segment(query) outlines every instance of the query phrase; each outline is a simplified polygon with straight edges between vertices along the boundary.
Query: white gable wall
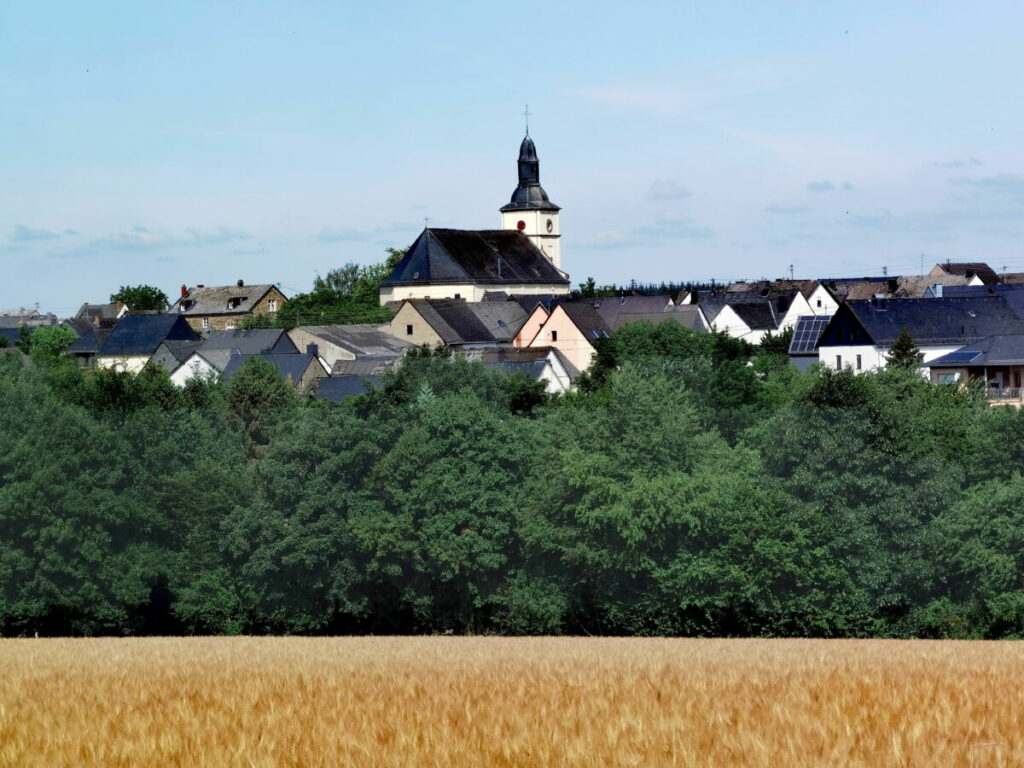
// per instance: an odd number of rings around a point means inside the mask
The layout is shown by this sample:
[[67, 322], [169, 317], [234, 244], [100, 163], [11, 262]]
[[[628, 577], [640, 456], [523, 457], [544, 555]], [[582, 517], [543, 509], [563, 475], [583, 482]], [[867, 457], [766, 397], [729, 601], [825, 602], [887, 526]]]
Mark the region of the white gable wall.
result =
[[823, 285], [819, 283], [807, 301], [810, 310], [809, 314], [830, 316], [835, 314], [838, 309], [839, 305], [835, 299]]

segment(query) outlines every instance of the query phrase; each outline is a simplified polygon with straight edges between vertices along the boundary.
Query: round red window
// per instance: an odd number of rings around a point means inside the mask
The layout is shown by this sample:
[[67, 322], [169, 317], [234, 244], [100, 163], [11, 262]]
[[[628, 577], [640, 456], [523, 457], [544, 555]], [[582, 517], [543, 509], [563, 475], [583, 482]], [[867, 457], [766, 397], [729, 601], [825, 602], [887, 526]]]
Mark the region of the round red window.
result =
[[517, 229], [519, 230], [523, 230], [527, 227], [525, 221], [520, 220], [517, 224]]

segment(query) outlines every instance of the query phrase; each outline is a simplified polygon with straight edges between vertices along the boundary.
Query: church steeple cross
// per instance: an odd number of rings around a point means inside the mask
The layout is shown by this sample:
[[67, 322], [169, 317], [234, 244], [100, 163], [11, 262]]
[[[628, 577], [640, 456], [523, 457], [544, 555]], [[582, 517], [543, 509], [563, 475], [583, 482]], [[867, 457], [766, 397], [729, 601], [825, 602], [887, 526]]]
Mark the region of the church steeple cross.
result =
[[529, 118], [530, 112], [529, 113], [528, 103], [523, 114], [525, 119], [525, 133], [528, 137], [529, 133]]

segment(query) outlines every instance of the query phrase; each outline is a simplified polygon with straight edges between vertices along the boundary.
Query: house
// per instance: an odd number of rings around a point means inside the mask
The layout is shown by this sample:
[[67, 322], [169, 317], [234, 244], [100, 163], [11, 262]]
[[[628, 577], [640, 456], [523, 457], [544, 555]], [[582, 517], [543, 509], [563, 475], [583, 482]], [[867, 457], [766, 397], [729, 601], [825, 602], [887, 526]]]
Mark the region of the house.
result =
[[397, 368], [401, 362], [401, 358], [377, 358], [369, 359], [365, 358], [356, 360], [337, 360], [330, 371], [330, 377], [379, 377], [386, 371]]
[[923, 356], [924, 368], [932, 361], [988, 336], [1024, 332], [1024, 321], [1004, 297], [996, 296], [949, 297], [926, 299], [888, 299], [881, 297], [869, 300], [847, 301], [837, 310], [818, 340], [819, 362], [839, 369], [848, 366], [858, 372], [885, 368], [891, 343], [905, 330], [911, 334]]
[[312, 344], [316, 345], [320, 357], [326, 368], [330, 370], [339, 360], [378, 359], [397, 360], [417, 344], [395, 335], [390, 331], [371, 324], [342, 324], [340, 325], [308, 326], [299, 326], [288, 331], [288, 336], [299, 349], [305, 349]]
[[92, 330], [99, 328], [112, 328], [121, 317], [128, 313], [128, 307], [120, 301], [103, 304], [91, 304], [85, 301], [74, 316], [65, 322], [81, 337]]
[[297, 353], [300, 349], [284, 329], [257, 329], [212, 331], [203, 341], [200, 348], [203, 352], [226, 351], [241, 354], [254, 354], [269, 353], [282, 354]]
[[382, 380], [376, 376], [331, 376], [317, 379], [316, 390], [316, 398], [323, 400], [329, 400], [336, 403], [340, 403], [360, 394], [364, 394], [372, 389], [377, 391], [383, 387]]
[[1000, 282], [998, 274], [987, 264], [982, 262], [948, 262], [944, 264], [936, 264], [929, 273], [932, 278], [947, 275], [960, 275], [972, 279], [978, 279], [982, 284], [993, 285]]
[[174, 372], [202, 346], [202, 339], [190, 339], [188, 340], [165, 340], [157, 349], [150, 362], [163, 368], [170, 374]]
[[204, 352], [197, 350], [179, 364], [175, 369], [170, 372], [170, 381], [179, 387], [184, 387], [187, 382], [195, 378], [212, 378], [219, 377], [230, 360], [230, 352], [224, 351]]
[[694, 305], [673, 306], [669, 311], [653, 313], [637, 313], [623, 312], [614, 316], [611, 325], [611, 331], [616, 331], [629, 324], [639, 322], [646, 322], [657, 325], [670, 320], [675, 322], [686, 328], [698, 332], [705, 332], [709, 330], [705, 323], [698, 307]]
[[931, 379], [934, 383], [943, 383], [983, 381], [988, 396], [994, 403], [1010, 403], [1020, 406], [1022, 382], [1024, 378], [1024, 333], [990, 336], [967, 345], [931, 361], [929, 366]]
[[790, 363], [800, 370], [805, 372], [811, 365], [819, 362], [818, 343], [821, 335], [831, 319], [829, 315], [810, 315], [798, 317], [788, 351]]
[[487, 292], [502, 291], [508, 294], [569, 294], [570, 281], [525, 234], [517, 230], [463, 230], [426, 228], [413, 243], [402, 260], [381, 284], [380, 297], [381, 305], [411, 299], [461, 299], [471, 302], [481, 302]]
[[544, 381], [548, 394], [562, 394], [570, 389], [572, 382], [567, 365], [558, 350], [552, 347], [535, 347], [531, 348], [499, 348], [484, 350], [479, 357], [485, 367], [510, 373], [519, 372], [525, 373], [536, 381]]
[[703, 325], [714, 331], [723, 332], [732, 337], [741, 339], [757, 345], [766, 333], [777, 331], [779, 319], [772, 302], [765, 296], [746, 294], [727, 294], [723, 292], [699, 292], [697, 305]]
[[55, 326], [60, 323], [57, 317], [51, 313], [44, 314], [35, 309], [18, 309], [0, 313], [0, 328], [18, 328], [25, 326], [30, 328]]
[[[198, 336], [185, 319], [177, 314], [156, 314], [126, 315], [120, 318], [102, 341], [94, 356], [97, 367], [139, 373], [166, 342], [198, 340]], [[98, 343], [99, 335], [98, 329], [96, 338]]]
[[965, 286], [985, 286], [977, 276], [955, 275], [921, 276], [906, 276], [896, 278], [897, 287], [891, 296], [897, 298], [925, 298], [942, 297], [947, 289]]
[[200, 284], [191, 289], [183, 285], [181, 295], [171, 310], [184, 316], [194, 330], [205, 335], [213, 331], [240, 329], [247, 318], [257, 315], [272, 315], [279, 311], [287, 301], [287, 297], [273, 284], [246, 285], [242, 279], [232, 286], [207, 287]]
[[388, 333], [413, 345], [446, 346], [468, 349], [507, 345], [511, 346], [517, 333], [527, 318], [527, 314], [516, 302], [504, 301], [474, 302], [450, 299], [412, 299], [404, 302], [390, 323], [380, 326]]
[[609, 338], [611, 330], [589, 300], [561, 303], [553, 307], [536, 333], [530, 338], [522, 336], [516, 338], [516, 345], [529, 348], [550, 347], [557, 349], [569, 376], [573, 381], [589, 367], [596, 352], [596, 344], [599, 339]]
[[286, 382], [300, 390], [305, 390], [316, 381], [327, 376], [327, 372], [315, 352], [304, 353], [263, 353], [254, 355], [248, 354], [232, 354], [223, 372], [224, 381], [230, 381], [241, 366], [251, 358], [258, 358], [275, 366], [281, 376]]

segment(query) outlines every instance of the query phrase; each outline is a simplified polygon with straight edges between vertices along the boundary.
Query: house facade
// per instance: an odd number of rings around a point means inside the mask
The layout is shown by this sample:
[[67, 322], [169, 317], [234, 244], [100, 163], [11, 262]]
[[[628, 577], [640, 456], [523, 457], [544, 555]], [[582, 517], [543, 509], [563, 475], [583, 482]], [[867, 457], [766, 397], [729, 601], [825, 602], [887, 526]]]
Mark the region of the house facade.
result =
[[891, 345], [904, 330], [910, 333], [923, 356], [922, 366], [927, 369], [930, 362], [988, 336], [1024, 332], [1024, 320], [1002, 296], [927, 298], [923, 299], [890, 299], [880, 298], [845, 302], [831, 319], [818, 340], [818, 357], [821, 364], [837, 369], [849, 367], [857, 373], [886, 367]]
[[246, 285], [242, 279], [233, 286], [208, 287], [200, 284], [191, 289], [183, 285], [181, 296], [171, 309], [186, 318], [189, 324], [196, 332], [204, 335], [217, 331], [242, 329], [247, 318], [258, 315], [271, 316], [282, 310], [288, 298], [273, 284]]

